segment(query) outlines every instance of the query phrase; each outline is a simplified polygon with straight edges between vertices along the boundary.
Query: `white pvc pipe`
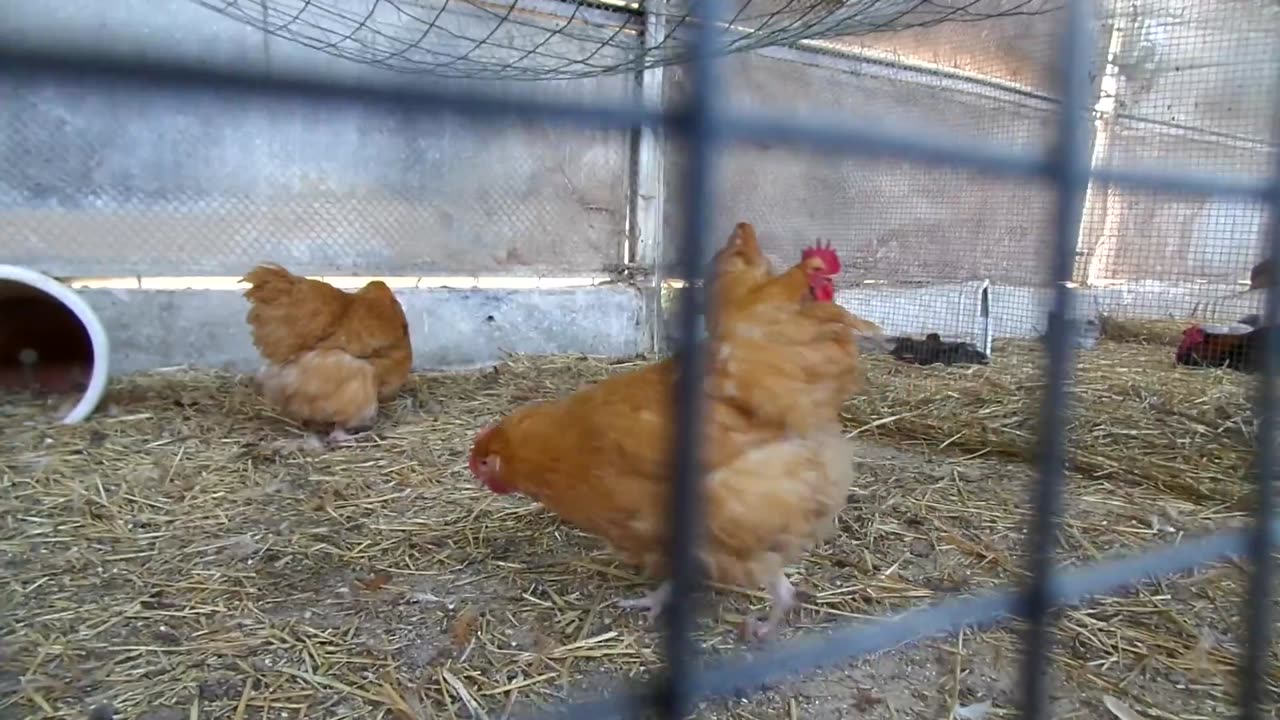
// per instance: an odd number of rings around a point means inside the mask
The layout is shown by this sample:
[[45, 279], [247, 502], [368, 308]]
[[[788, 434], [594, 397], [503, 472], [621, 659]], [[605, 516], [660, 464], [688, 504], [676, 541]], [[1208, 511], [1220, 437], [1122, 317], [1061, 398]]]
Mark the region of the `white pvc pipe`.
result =
[[94, 311], [77, 293], [65, 285], [45, 275], [25, 267], [0, 264], [0, 283], [8, 282], [21, 284], [39, 291], [55, 299], [74, 314], [89, 335], [93, 354], [91, 373], [87, 388], [78, 403], [60, 420], [64, 424], [76, 424], [87, 418], [97, 407], [105, 393], [107, 387], [109, 364], [109, 341], [104, 327]]

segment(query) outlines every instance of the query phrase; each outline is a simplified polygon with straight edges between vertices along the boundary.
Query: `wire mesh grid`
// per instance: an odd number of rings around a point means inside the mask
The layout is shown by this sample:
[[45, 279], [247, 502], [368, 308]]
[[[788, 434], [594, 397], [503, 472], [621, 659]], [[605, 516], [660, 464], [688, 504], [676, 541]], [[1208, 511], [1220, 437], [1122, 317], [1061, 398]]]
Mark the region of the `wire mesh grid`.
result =
[[[1117, 3], [1099, 105], [1095, 162], [1102, 167], [1166, 168], [1180, 166], [1257, 178], [1269, 174], [1272, 125], [1279, 54], [1270, 38], [1275, 19], [1274, 9], [1246, 4], [1215, 13], [1206, 5], [1174, 3], [1164, 7]], [[1077, 279], [1096, 287], [1128, 285], [1149, 288], [1124, 302], [1109, 303], [1112, 315], [1133, 317], [1174, 316], [1228, 323], [1261, 310], [1261, 294], [1246, 292], [1251, 268], [1261, 259], [1255, 239], [1265, 223], [1261, 204], [1210, 195], [1175, 197], [1136, 190], [1100, 187], [1091, 199], [1091, 217], [1082, 236]]]
[[[1047, 392], [1041, 418], [1030, 585], [1024, 589], [952, 601], [863, 626], [840, 629], [823, 638], [790, 644], [750, 657], [697, 667], [689, 637], [691, 597], [699, 584], [692, 558], [698, 503], [698, 448], [690, 429], [697, 424], [700, 371], [697, 319], [708, 307], [696, 290], [681, 314], [681, 382], [675, 463], [677, 540], [673, 545], [676, 593], [670, 622], [669, 675], [650, 690], [560, 710], [574, 717], [621, 716], [637, 702], [659, 701], [666, 717], [685, 717], [698, 699], [753, 689], [773, 678], [864, 655], [927, 636], [987, 624], [1011, 615], [1028, 621], [1023, 707], [1025, 717], [1045, 717], [1046, 630], [1052, 606], [1070, 603], [1156, 575], [1180, 572], [1223, 557], [1247, 555], [1253, 571], [1248, 600], [1246, 648], [1239, 692], [1243, 718], [1261, 717], [1270, 626], [1271, 555], [1276, 527], [1272, 499], [1277, 373], [1280, 369], [1280, 338], [1269, 336], [1258, 404], [1260, 423], [1253, 527], [1247, 531], [1221, 534], [1065, 573], [1053, 565], [1053, 546], [1063, 484], [1067, 382], [1071, 361], [1072, 280], [1081, 217], [1088, 214], [1090, 68], [1094, 47], [1086, 3], [1074, 2], [1059, 71], [1066, 91], [1053, 128], [1052, 152], [1042, 158], [1028, 144], [1009, 148], [990, 142], [956, 142], [952, 129], [904, 130], [855, 121], [854, 125], [722, 113], [721, 96], [734, 91], [719, 84], [713, 23], [699, 23], [689, 58], [687, 102], [681, 110], [658, 112], [628, 106], [493, 98], [457, 92], [422, 89], [387, 90], [319, 82], [243, 76], [190, 67], [0, 49], [0, 71], [29, 80], [66, 82], [69, 77], [143, 88], [198, 86], [266, 98], [286, 97], [328, 107], [353, 102], [417, 114], [448, 112], [489, 121], [514, 116], [618, 130], [646, 123], [685, 143], [685, 163], [679, 184], [682, 249], [678, 272], [695, 285], [704, 277], [709, 236], [714, 236], [708, 189], [734, 159], [724, 151], [728, 143], [787, 145], [814, 152], [871, 158], [879, 162], [916, 161], [937, 171], [973, 173], [989, 182], [1044, 183], [1045, 235], [1024, 245], [1029, 261], [1015, 272], [1023, 279], [1051, 267], [1041, 284], [1052, 289], [1049, 301]], [[1265, 210], [1267, 255], [1280, 250], [1280, 173], [1274, 153], [1260, 153], [1265, 159], [1258, 169], [1241, 172], [1237, 164], [1208, 170], [1235, 170], [1235, 178], [1174, 174], [1170, 168], [1132, 171], [1127, 161], [1094, 168], [1092, 181], [1109, 195], [1124, 191], [1158, 197], [1207, 195]], [[1265, 292], [1265, 320], [1270, 324], [1280, 318], [1280, 296]], [[1275, 118], [1275, 95], [1263, 114]], [[939, 127], [925, 117], [922, 127]]]
[[[983, 295], [993, 284], [1029, 288], [1043, 285], [1044, 248], [1041, 239], [1048, 232], [1052, 199], [1048, 185], [991, 178], [957, 169], [925, 168], [891, 159], [873, 161], [792, 153], [777, 144], [761, 142], [727, 148], [717, 174], [720, 189], [713, 227], [730, 227], [739, 220], [752, 218], [774, 263], [786, 267], [818, 240], [831, 243], [841, 252], [844, 301], [892, 335], [923, 337], [932, 331], [949, 340], [983, 341], [991, 318], [983, 316]], [[727, 58], [731, 79], [727, 93], [730, 106], [757, 112], [781, 101], [799, 112], [823, 112], [842, 117], [913, 117], [946, 129], [957, 138], [998, 143], [1015, 152], [1042, 147], [1052, 131], [1056, 101], [1037, 92], [881, 65], [865, 59], [832, 58], [809, 51], [783, 50]], [[684, 217], [679, 182], [683, 151], [674, 147], [668, 156], [667, 236], [674, 236], [676, 219]], [[672, 69], [667, 98], [674, 103], [688, 92], [679, 68]], [[1029, 304], [1017, 310], [1027, 323], [1039, 319], [1039, 309]], [[675, 248], [669, 248], [667, 277], [680, 277], [673, 267]]]
[[[556, 17], [564, 8], [557, 8], [538, 16], [518, 11], [555, 8], [554, 4], [540, 6], [531, 0], [514, 0], [508, 4], [466, 0], [423, 2], [367, 0], [365, 8], [318, 0], [275, 0], [269, 3], [243, 0], [192, 0], [211, 9], [279, 36], [348, 60], [405, 73], [422, 73], [446, 77], [536, 80], [579, 77], [629, 71], [683, 61], [688, 55], [686, 23], [690, 16], [687, 2], [667, 2], [662, 13], [670, 30], [667, 40], [636, 54], [630, 44], [640, 25], [626, 20], [641, 15], [641, 3], [622, 0], [574, 3], [568, 17]], [[962, 0], [939, 2], [933, 0], [833, 2], [829, 0], [743, 0], [734, 7], [728, 25], [736, 30], [732, 37], [720, 38], [721, 50], [741, 51], [818, 37], [846, 36], [1046, 13], [1060, 6], [1043, 0]]]
[[[357, 108], [321, 113], [298, 103], [268, 101], [247, 106], [214, 94], [172, 98], [144, 90], [107, 95], [79, 86], [43, 88], [16, 78], [0, 86], [6, 97], [0, 118], [11, 130], [0, 139], [0, 157], [9, 169], [0, 180], [0, 206], [5, 207], [7, 259], [61, 277], [231, 276], [267, 258], [311, 274], [597, 276], [623, 260], [620, 241], [627, 229], [629, 137], [620, 131], [564, 135], [545, 125], [514, 128], [475, 128], [455, 119], [425, 119]], [[625, 97], [630, 85], [624, 77], [581, 80], [577, 92], [600, 97]]]

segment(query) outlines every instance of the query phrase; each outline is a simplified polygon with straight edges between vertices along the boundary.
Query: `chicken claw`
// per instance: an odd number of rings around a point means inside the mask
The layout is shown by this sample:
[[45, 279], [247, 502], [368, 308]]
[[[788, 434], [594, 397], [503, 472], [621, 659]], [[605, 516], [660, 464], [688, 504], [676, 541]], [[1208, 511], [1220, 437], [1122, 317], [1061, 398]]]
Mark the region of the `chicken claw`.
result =
[[790, 611], [794, 607], [796, 592], [794, 587], [783, 573], [779, 572], [775, 578], [767, 584], [767, 589], [771, 598], [771, 605], [767, 618], [763, 621], [755, 617], [749, 617], [744, 620], [742, 631], [746, 641], [760, 641], [772, 635]]
[[665, 607], [670, 598], [671, 588], [670, 581], [663, 583], [656, 589], [638, 598], [621, 599], [615, 602], [618, 607], [630, 610], [642, 610], [646, 612], [648, 622], [654, 623]]
[[327, 437], [328, 444], [332, 446], [345, 444], [353, 440], [356, 436], [348, 433], [342, 428], [334, 428]]

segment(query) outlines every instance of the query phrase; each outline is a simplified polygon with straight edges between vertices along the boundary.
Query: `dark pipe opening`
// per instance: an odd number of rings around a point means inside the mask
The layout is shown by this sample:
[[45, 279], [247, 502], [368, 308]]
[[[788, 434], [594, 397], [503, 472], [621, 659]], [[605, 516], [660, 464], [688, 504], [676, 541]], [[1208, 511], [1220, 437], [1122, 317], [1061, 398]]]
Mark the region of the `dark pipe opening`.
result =
[[52, 296], [21, 283], [0, 280], [0, 391], [60, 394], [84, 391], [89, 381], [95, 358], [89, 333], [74, 312]]

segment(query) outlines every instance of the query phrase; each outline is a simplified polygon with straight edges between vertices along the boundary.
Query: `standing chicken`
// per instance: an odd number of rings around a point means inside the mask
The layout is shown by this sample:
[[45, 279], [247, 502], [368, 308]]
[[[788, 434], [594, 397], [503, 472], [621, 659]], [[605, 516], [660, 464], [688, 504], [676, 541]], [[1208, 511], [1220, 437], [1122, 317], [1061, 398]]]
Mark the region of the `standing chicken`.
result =
[[246, 318], [252, 329], [253, 341], [268, 364], [258, 375], [265, 398], [287, 416], [301, 423], [331, 425], [330, 442], [342, 442], [350, 438], [347, 431], [367, 429], [374, 423], [379, 402], [391, 399], [408, 379], [413, 357], [406, 315], [389, 287], [381, 281], [372, 281], [356, 292], [350, 294], [321, 281], [297, 276], [276, 265], [260, 265], [241, 279], [252, 286], [244, 294], [252, 305]]
[[829, 243], [824, 247], [821, 240], [813, 247], [803, 250], [800, 262], [781, 275], [774, 276], [771, 264], [760, 248], [754, 227], [748, 222], [738, 222], [725, 245], [713, 259], [714, 274], [713, 289], [716, 312], [708, 326], [713, 336], [718, 326], [727, 322], [736, 313], [762, 303], [779, 303], [789, 306], [806, 298], [822, 302], [834, 302], [834, 278], [841, 270], [840, 260]]
[[[778, 297], [772, 302], [755, 302], [775, 284], [759, 282], [735, 297], [728, 319], [712, 337], [706, 412], [702, 429], [706, 523], [699, 557], [709, 577], [716, 582], [767, 588], [772, 601], [767, 621], [749, 620], [745, 629], [751, 638], [762, 638], [774, 630], [794, 604], [795, 591], [782, 569], [834, 531], [834, 517], [844, 505], [852, 476], [852, 455], [833, 409], [846, 398], [829, 396], [832, 387], [855, 388], [860, 382], [855, 332], [865, 324], [836, 305], [799, 297]], [[521, 492], [544, 505], [565, 521], [605, 540], [626, 560], [654, 577], [666, 576], [675, 385], [679, 367], [670, 359], [631, 372], [617, 375], [558, 400], [524, 405], [479, 434], [468, 461], [472, 473], [495, 493]], [[668, 598], [670, 583], [664, 582], [655, 592], [618, 604], [658, 614]], [[788, 425], [796, 404], [810, 406], [803, 433]], [[840, 382], [803, 387], [796, 381], [808, 373], [818, 378], [843, 378]], [[730, 287], [735, 279], [720, 274], [718, 288]], [[772, 407], [777, 398], [785, 399], [785, 407]], [[748, 348], [744, 338], [758, 338]], [[770, 280], [768, 270], [756, 279]], [[820, 273], [811, 280], [821, 287]]]
[[[740, 222], [715, 259], [716, 308], [711, 330], [722, 343], [711, 362], [723, 370], [711, 376], [710, 391], [721, 400], [742, 404], [760, 417], [781, 421], [793, 432], [803, 432], [817, 424], [833, 421], [845, 401], [862, 387], [864, 378], [861, 366], [855, 362], [852, 368], [830, 361], [830, 354], [857, 359], [856, 335], [880, 335], [880, 327], [855, 316], [833, 302], [835, 293], [832, 277], [841, 269], [838, 257], [829, 244], [804, 249], [801, 262], [776, 277], [759, 246], [752, 225]], [[735, 379], [742, 375], [771, 378], [768, 383], [741, 383]], [[812, 322], [792, 322], [799, 304], [801, 315]], [[768, 315], [772, 317], [768, 333], [761, 332]], [[786, 354], [779, 349], [790, 346], [794, 351]]]

